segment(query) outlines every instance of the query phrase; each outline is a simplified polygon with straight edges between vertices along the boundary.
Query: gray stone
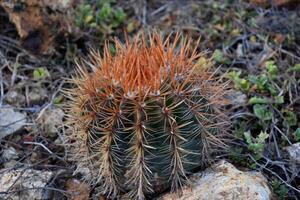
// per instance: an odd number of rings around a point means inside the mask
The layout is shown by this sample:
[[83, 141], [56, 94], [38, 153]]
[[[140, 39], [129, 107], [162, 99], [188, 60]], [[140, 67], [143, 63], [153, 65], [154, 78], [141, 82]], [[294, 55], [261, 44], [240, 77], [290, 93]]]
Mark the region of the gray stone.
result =
[[239, 91], [233, 90], [229, 90], [231, 91], [228, 91], [227, 97], [230, 101], [233, 106], [238, 107], [246, 105], [247, 101], [247, 95]]
[[290, 158], [292, 162], [299, 164], [300, 164], [300, 142], [296, 143], [286, 148]]
[[4, 168], [12, 168], [16, 167], [19, 163], [17, 160], [10, 160], [12, 161], [5, 162], [3, 165]]
[[203, 172], [195, 174], [191, 177], [192, 187], [184, 187], [181, 196], [177, 196], [176, 194], [170, 193], [164, 195], [158, 199], [162, 200], [226, 200], [266, 200], [271, 199], [271, 191], [268, 186], [266, 178], [264, 178], [262, 174], [258, 172], [243, 172], [237, 169], [231, 164], [225, 161], [220, 161], [209, 168]]
[[43, 114], [39, 120], [39, 123], [41, 126], [42, 127], [44, 136], [49, 137], [55, 137], [57, 134], [59, 126], [60, 128], [63, 124], [63, 122], [62, 121], [64, 116], [64, 112], [60, 109], [59, 108], [56, 108], [52, 109], [47, 109]]
[[[42, 188], [45, 187], [51, 178], [53, 173], [48, 171], [41, 171], [29, 169], [23, 168], [25, 169], [21, 169], [6, 171], [0, 171], [1, 176], [0, 177], [0, 199], [9, 199], [13, 200], [26, 199], [45, 199], [44, 193]], [[38, 189], [31, 189], [33, 188], [40, 188]]]
[[17, 106], [20, 106], [26, 103], [26, 99], [24, 95], [20, 92], [17, 91], [19, 90], [11, 90], [7, 93], [6, 93], [5, 97], [5, 101], [9, 104]]
[[10, 148], [5, 149], [2, 154], [2, 158], [6, 161], [10, 161], [18, 158], [18, 155], [16, 151], [13, 147], [8, 147]]
[[43, 101], [45, 101], [48, 97], [48, 92], [45, 88], [39, 87], [35, 87], [31, 88], [28, 94], [28, 100], [31, 106], [32, 105], [39, 105], [43, 103]]
[[26, 115], [22, 113], [18, 112], [15, 112], [13, 108], [9, 107], [3, 107], [1, 108], [0, 109], [0, 139], [1, 139], [19, 130], [25, 125], [26, 121]]

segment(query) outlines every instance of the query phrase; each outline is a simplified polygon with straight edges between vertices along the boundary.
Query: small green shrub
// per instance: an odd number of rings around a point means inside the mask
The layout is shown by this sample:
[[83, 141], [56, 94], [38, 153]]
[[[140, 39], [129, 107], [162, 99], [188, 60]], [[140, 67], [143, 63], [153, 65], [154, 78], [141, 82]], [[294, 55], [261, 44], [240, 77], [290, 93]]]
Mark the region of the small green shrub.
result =
[[112, 33], [115, 29], [119, 28], [125, 21], [127, 16], [123, 9], [119, 7], [115, 6], [116, 1], [110, 0], [102, 0], [96, 3], [96, 5], [93, 4], [88, 0], [82, 4], [78, 7], [75, 16], [75, 23], [79, 28], [84, 29], [86, 28], [95, 29], [100, 33], [105, 35], [108, 34]]
[[277, 77], [278, 73], [278, 68], [274, 61], [268, 61], [265, 63], [266, 67], [268, 73], [271, 78], [271, 79], [275, 79]]
[[33, 71], [33, 78], [36, 79], [42, 79], [50, 76], [50, 75], [47, 69], [43, 67], [40, 67], [36, 69]]
[[249, 151], [253, 153], [255, 159], [258, 160], [262, 157], [263, 152], [265, 145], [265, 140], [269, 138], [269, 134], [265, 133], [267, 132], [262, 132], [256, 137], [254, 137], [252, 136], [250, 131], [248, 131], [244, 133], [244, 135], [246, 142], [247, 142]]
[[231, 80], [233, 81], [234, 85], [235, 88], [239, 90], [246, 91], [248, 91], [250, 87], [249, 81], [246, 79], [239, 77], [241, 76], [241, 72], [232, 71], [228, 73], [227, 72], [227, 77]]
[[297, 128], [295, 132], [294, 133], [294, 138], [296, 142], [299, 142], [300, 140], [300, 128]]
[[277, 179], [273, 179], [271, 183], [273, 190], [278, 196], [280, 200], [285, 200], [287, 198], [288, 194], [288, 189], [285, 184], [281, 182], [281, 181]]
[[284, 120], [283, 122], [283, 126], [288, 127], [297, 125], [297, 117], [295, 113], [287, 109], [283, 109], [282, 112]]

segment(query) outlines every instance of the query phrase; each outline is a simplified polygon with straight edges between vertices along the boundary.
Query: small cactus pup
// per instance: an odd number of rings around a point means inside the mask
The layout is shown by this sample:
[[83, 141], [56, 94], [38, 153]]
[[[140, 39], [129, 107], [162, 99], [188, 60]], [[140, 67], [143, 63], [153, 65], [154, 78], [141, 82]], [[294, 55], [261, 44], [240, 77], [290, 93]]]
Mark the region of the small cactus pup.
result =
[[188, 175], [201, 166], [213, 160], [211, 155], [226, 147], [224, 130], [229, 125], [221, 106], [227, 103], [225, 98], [226, 86], [205, 66], [198, 61], [204, 58], [204, 53], [197, 53], [196, 48], [190, 50], [191, 40], [182, 37], [178, 34], [169, 36], [163, 39], [158, 33], [148, 35], [140, 34], [131, 40], [127, 39], [124, 44], [115, 39], [115, 50], [114, 55], [110, 52], [108, 43], [105, 47], [103, 56], [93, 50], [89, 59], [78, 63], [78, 68], [76, 77], [70, 80], [76, 87], [65, 91], [70, 100], [67, 106], [69, 130], [67, 136], [68, 140], [66, 144], [71, 156], [79, 168], [89, 169], [91, 176], [86, 178], [92, 184], [99, 185], [101, 192], [113, 198], [122, 192], [128, 192], [130, 198], [142, 200], [152, 195], [160, 188], [167, 185], [174, 191], [178, 191], [188, 180]]

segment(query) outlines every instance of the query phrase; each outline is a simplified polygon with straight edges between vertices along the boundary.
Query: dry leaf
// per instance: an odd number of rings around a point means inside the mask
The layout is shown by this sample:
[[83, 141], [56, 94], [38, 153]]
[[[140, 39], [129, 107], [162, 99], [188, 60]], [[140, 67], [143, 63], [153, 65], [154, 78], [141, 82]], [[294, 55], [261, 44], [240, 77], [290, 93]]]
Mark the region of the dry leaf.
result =
[[0, 4], [8, 14], [11, 22], [14, 24], [21, 39], [23, 47], [35, 54], [46, 54], [50, 53], [54, 44], [54, 39], [56, 35], [62, 33], [71, 32], [71, 16], [70, 14], [73, 0], [52, 0], [48, 1], [44, 0], [29, 0], [25, 1], [15, 0], [10, 1], [1, 1]]

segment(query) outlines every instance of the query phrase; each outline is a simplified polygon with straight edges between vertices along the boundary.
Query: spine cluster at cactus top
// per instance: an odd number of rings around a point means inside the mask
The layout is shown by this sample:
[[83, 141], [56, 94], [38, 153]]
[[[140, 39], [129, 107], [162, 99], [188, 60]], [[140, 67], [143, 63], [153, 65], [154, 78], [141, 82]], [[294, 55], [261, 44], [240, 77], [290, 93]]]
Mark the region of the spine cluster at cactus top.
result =
[[[185, 39], [177, 35], [168, 37], [163, 40], [157, 33], [146, 37], [142, 34], [137, 36], [132, 40], [127, 39], [124, 45], [116, 39], [115, 44], [116, 52], [114, 57], [106, 44], [103, 57], [93, 51], [89, 60], [82, 61], [78, 66], [78, 76], [71, 81], [75, 84], [75, 88], [67, 91], [70, 101], [67, 106], [69, 127], [67, 146], [79, 168], [84, 167], [89, 169], [92, 175], [90, 179], [92, 184], [98, 184], [104, 194], [114, 197], [121, 192], [129, 192], [132, 198], [144, 199], [163, 186], [170, 186], [172, 190], [178, 190], [188, 179], [188, 175], [196, 168], [210, 161], [211, 155], [224, 146], [224, 128], [226, 121], [219, 107], [225, 103], [224, 96], [224, 84], [220, 84], [218, 79], [204, 66], [197, 61], [204, 55], [196, 52], [196, 48], [191, 50], [191, 40]], [[88, 74], [88, 65], [93, 72]]]

